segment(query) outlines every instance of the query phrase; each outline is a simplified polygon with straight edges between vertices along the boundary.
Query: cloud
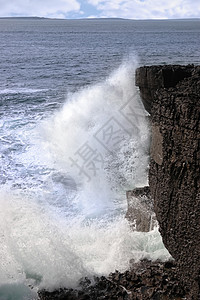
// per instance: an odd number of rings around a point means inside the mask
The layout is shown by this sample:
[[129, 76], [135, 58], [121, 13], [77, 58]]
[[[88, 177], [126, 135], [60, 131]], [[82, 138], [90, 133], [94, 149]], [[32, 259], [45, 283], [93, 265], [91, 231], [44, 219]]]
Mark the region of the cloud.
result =
[[135, 19], [155, 19], [178, 18], [200, 18], [200, 9], [199, 0], [0, 0], [0, 16], [33, 16], [59, 18], [75, 18], [96, 16], [97, 17], [115, 17]]
[[0, 0], [0, 16], [32, 16], [45, 17], [60, 18], [64, 18], [68, 16], [68, 14], [73, 13], [79, 13], [80, 11], [80, 3], [76, 0], [40, 0]]
[[104, 17], [117, 17], [135, 19], [154, 19], [177, 18], [191, 18], [196, 17], [196, 18], [200, 17], [200, 9], [199, 0], [175, 0], [171, 1], [163, 0], [103, 0], [105, 1], [99, 0], [87, 0], [89, 4], [93, 5], [99, 12], [99, 16]]

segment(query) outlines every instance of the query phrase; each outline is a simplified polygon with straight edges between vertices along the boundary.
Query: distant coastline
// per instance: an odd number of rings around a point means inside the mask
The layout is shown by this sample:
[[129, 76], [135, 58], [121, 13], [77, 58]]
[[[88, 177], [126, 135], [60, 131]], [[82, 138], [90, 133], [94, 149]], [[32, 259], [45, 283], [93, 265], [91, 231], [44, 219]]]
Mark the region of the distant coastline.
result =
[[0, 17], [0, 19], [26, 19], [24, 20], [29, 19], [50, 19], [52, 18], [40, 17], [36, 17], [32, 16], [34, 17]]
[[30, 16], [26, 16], [20, 17], [22, 16], [16, 17], [18, 16], [13, 17], [9, 17], [7, 16], [5, 17], [0, 17], [0, 21], [2, 19], [7, 19], [24, 20], [71, 20], [69, 21], [76, 20], [112, 20], [136, 21], [154, 21], [152, 22], [159, 21], [199, 21], [200, 19], [200, 18], [189, 18], [165, 19], [139, 19], [113, 18], [80, 18], [74, 19], [52, 18], [44, 17]]

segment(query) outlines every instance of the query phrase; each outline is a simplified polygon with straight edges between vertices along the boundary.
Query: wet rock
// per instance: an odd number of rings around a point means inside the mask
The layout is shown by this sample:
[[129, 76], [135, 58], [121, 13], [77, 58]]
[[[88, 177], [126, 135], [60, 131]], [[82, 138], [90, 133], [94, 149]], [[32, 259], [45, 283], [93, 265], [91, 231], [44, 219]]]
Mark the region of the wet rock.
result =
[[[161, 300], [170, 299], [176, 300], [187, 299], [187, 294], [180, 282], [176, 273], [176, 264], [172, 261], [167, 264], [159, 261], [153, 263], [149, 261], [145, 260], [133, 265], [131, 269], [123, 273], [117, 271], [110, 274], [107, 278], [103, 276], [99, 278], [94, 278], [91, 282], [85, 279], [86, 283], [83, 280], [78, 290], [66, 290], [66, 289], [55, 291], [51, 293], [46, 291], [40, 291], [39, 295], [41, 300], [69, 300], [102, 300], [100, 299], [114, 300], [124, 299], [131, 300], [148, 300], [157, 299]], [[90, 285], [93, 280], [94, 284]]]
[[127, 194], [127, 202], [128, 206], [126, 216], [125, 216], [129, 222], [131, 227], [135, 230], [145, 232], [152, 230], [157, 223], [154, 211], [153, 210], [153, 203], [152, 199], [150, 195], [150, 190], [148, 186], [140, 188], [137, 188], [131, 191], [127, 191], [126, 196]]
[[149, 176], [149, 181], [151, 193], [154, 200], [154, 206], [164, 244], [170, 253], [177, 262], [181, 278], [186, 286], [190, 289], [190, 294], [188, 299], [200, 299], [200, 186], [200, 66], [190, 66], [156, 66], [139, 68], [136, 73], [136, 82], [140, 88], [142, 98], [147, 109], [151, 113], [152, 131], [152, 138], [153, 144], [151, 148], [151, 158]]

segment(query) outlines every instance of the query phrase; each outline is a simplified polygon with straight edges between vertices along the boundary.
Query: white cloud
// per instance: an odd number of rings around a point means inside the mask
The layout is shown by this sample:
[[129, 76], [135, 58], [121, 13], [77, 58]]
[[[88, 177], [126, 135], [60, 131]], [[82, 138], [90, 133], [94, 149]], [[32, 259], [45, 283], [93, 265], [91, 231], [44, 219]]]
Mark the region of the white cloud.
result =
[[185, 18], [200, 17], [200, 5], [199, 0], [147, 0], [103, 0], [105, 1], [99, 0], [88, 0], [88, 3], [93, 5], [99, 10], [100, 16], [109, 17], [116, 17], [136, 19], [152, 19], [152, 18], [156, 19], [167, 18]]
[[80, 10], [80, 3], [76, 0], [20, 0], [0, 0], [0, 16], [33, 16], [46, 17], [61, 18], [65, 18], [69, 12], [74, 12], [78, 13]]
[[79, 17], [83, 16], [110, 17], [117, 17], [135, 19], [149, 19], [178, 18], [185, 18], [200, 17], [200, 5], [199, 0], [0, 0], [0, 16], [36, 16], [45, 17], [64, 18], [77, 16]]

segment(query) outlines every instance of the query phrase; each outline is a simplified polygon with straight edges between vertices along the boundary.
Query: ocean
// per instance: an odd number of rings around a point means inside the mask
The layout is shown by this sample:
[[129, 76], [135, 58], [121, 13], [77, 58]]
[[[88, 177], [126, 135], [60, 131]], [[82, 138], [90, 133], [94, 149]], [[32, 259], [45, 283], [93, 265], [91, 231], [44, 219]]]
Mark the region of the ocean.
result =
[[124, 217], [127, 209], [126, 191], [138, 187], [148, 184], [149, 143], [150, 137], [148, 118], [140, 99], [139, 92], [134, 83], [135, 69], [141, 65], [164, 64], [200, 64], [200, 20], [174, 20], [140, 21], [117, 19], [62, 20], [27, 18], [0, 19], [0, 202], [0, 300], [29, 300], [37, 299], [37, 291], [44, 288], [51, 291], [61, 287], [76, 287], [81, 277], [106, 275], [116, 270], [123, 271], [129, 268], [130, 259], [137, 261], [144, 258], [167, 260], [170, 256], [162, 242], [158, 228], [146, 233], [132, 231], [127, 221]]

